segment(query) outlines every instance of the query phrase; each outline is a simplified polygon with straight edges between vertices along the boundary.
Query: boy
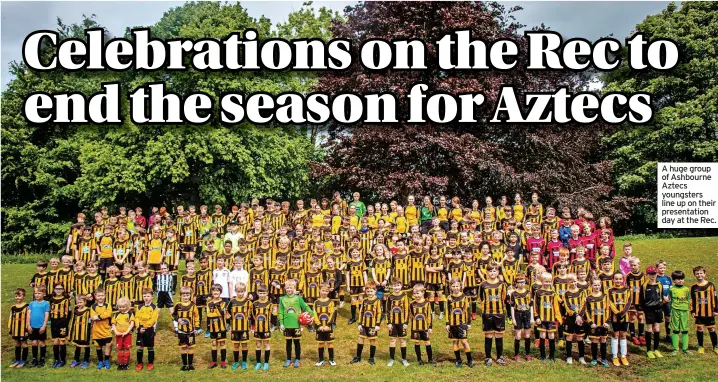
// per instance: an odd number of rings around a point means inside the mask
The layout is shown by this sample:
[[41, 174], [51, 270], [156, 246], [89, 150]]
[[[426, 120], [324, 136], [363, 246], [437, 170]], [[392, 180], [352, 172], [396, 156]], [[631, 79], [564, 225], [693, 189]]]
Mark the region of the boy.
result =
[[[99, 255], [99, 272], [103, 279], [105, 278], [106, 268], [114, 264], [114, 242], [115, 240], [113, 235], [115, 226], [110, 225], [105, 225], [103, 229], [103, 234], [97, 241], [97, 251]], [[91, 263], [95, 259], [90, 259]]]
[[[629, 330], [631, 337], [633, 343], [638, 346], [647, 344], [644, 335], [644, 327], [645, 317], [642, 311], [641, 297], [643, 292], [643, 287], [646, 281], [646, 277], [640, 269], [640, 260], [636, 257], [631, 257], [629, 263], [631, 268], [630, 272], [626, 275], [626, 283], [630, 291], [631, 303], [631, 308], [629, 311]], [[636, 318], [638, 321], [638, 333], [634, 330], [636, 329], [635, 324]]]
[[418, 284], [413, 287], [413, 300], [410, 304], [409, 315], [411, 330], [411, 336], [414, 342], [414, 347], [419, 366], [426, 364], [421, 360], [421, 343], [425, 346], [427, 354], [427, 362], [436, 367], [436, 363], [433, 359], [433, 353], [429, 337], [432, 331], [432, 321], [430, 303], [424, 299], [425, 291], [423, 284]]
[[[85, 305], [86, 299], [84, 295], [78, 295], [76, 298], [76, 304], [70, 322], [70, 333], [69, 338], [75, 345], [74, 360], [69, 367], [73, 368], [78, 366], [83, 369], [89, 367], [91, 328], [91, 310]], [[80, 363], [80, 354], [82, 349], [84, 349], [84, 354], [82, 363]]]
[[[257, 299], [252, 304], [251, 308], [252, 320], [254, 323], [254, 335], [256, 347], [255, 349], [256, 363], [254, 370], [257, 371], [261, 369], [265, 371], [269, 370], [269, 364], [271, 348], [270, 347], [270, 341], [271, 335], [270, 320], [272, 309], [272, 304], [268, 298], [268, 289], [266, 285], [260, 283], [256, 288]], [[261, 362], [261, 351], [264, 347], [264, 363]], [[261, 258], [255, 257], [256, 262], [261, 266], [262, 262]]]
[[105, 289], [106, 297], [106, 301], [107, 305], [111, 308], [113, 312], [117, 311], [116, 305], [121, 295], [122, 288], [121, 287], [121, 280], [116, 277], [119, 271], [117, 267], [113, 265], [107, 269], [107, 276], [103, 284], [103, 288]]
[[496, 338], [496, 351], [497, 349], [496, 363], [502, 366], [507, 365], [503, 358], [503, 335], [506, 320], [505, 305], [507, 291], [505, 284], [500, 281], [498, 277], [498, 266], [495, 262], [488, 266], [486, 280], [480, 284], [478, 298], [482, 307], [482, 311], [483, 331], [485, 335], [485, 350], [486, 358], [485, 363], [488, 367], [492, 365], [491, 352], [493, 338]]
[[389, 351], [390, 359], [387, 366], [392, 367], [395, 361], [395, 351], [397, 339], [399, 339], [401, 347], [401, 361], [404, 366], [410, 366], [406, 359], [407, 349], [406, 335], [407, 333], [409, 306], [409, 299], [403, 291], [403, 286], [400, 279], [393, 277], [391, 280], [392, 293], [386, 299], [386, 304], [387, 320], [389, 336]]
[[663, 260], [658, 260], [656, 264], [657, 272], [657, 278], [658, 282], [662, 284], [663, 292], [663, 301], [664, 301], [662, 305], [663, 309], [664, 320], [664, 324], [666, 332], [666, 336], [663, 342], [671, 343], [670, 316], [670, 307], [671, 305], [668, 301], [669, 297], [668, 297], [670, 288], [672, 285], [672, 280], [670, 276], [666, 274], [667, 267], [667, 263]]
[[[209, 297], [212, 280], [212, 272], [209, 268], [209, 261], [207, 257], [203, 256], [199, 259], [200, 266], [200, 270], [196, 272], [196, 289], [191, 289], [194, 293], [194, 300], [198, 312], [200, 324], [202, 320], [202, 315], [206, 307], [207, 301]], [[201, 334], [202, 332], [201, 326], [197, 328], [197, 334]], [[209, 331], [207, 331], [205, 338], [209, 338]]]
[[[663, 302], [663, 289], [662, 284], [657, 281], [657, 270], [655, 266], [649, 266], [646, 270], [648, 280], [644, 285], [642, 289], [642, 295], [640, 299], [642, 310], [645, 316], [646, 325], [646, 340], [647, 356], [649, 359], [660, 358], [664, 357], [658, 350], [660, 339], [660, 325], [663, 321], [663, 312], [662, 308]], [[651, 348], [651, 343], [653, 339], [653, 348]]]
[[66, 361], [67, 348], [66, 341], [68, 333], [68, 321], [70, 310], [70, 297], [66, 294], [62, 285], [58, 283], [54, 287], [54, 292], [49, 299], [50, 305], [51, 334], [53, 339], [53, 353], [55, 361], [51, 367], [56, 368], [61, 367], [65, 365]]
[[241, 364], [242, 370], [247, 370], [249, 331], [250, 327], [249, 324], [252, 308], [252, 303], [247, 297], [246, 284], [242, 282], [234, 284], [235, 289], [234, 293], [235, 297], [231, 299], [227, 307], [227, 314], [231, 321], [231, 338], [233, 345], [233, 352], [234, 362], [231, 370], [235, 370], [240, 367], [239, 358], [239, 349], [242, 348], [242, 362]]
[[[609, 289], [607, 294], [611, 313], [611, 317], [610, 321], [614, 334], [611, 340], [611, 344], [614, 366], [628, 366], [627, 353], [627, 345], [626, 334], [628, 330], [628, 323], [626, 319], [627, 313], [631, 307], [630, 291], [624, 286], [624, 275], [616, 272], [613, 276], [613, 286]], [[620, 343], [620, 361], [618, 356], [619, 350]]]
[[135, 317], [135, 326], [137, 329], [137, 338], [136, 342], [137, 350], [137, 360], [136, 371], [141, 371], [143, 368], [143, 361], [144, 349], [147, 348], [148, 354], [148, 361], [147, 370], [150, 371], [154, 369], [154, 353], [155, 327], [158, 319], [159, 311], [158, 307], [153, 302], [153, 291], [149, 288], [144, 288], [142, 292], [143, 305], [135, 307], [134, 319]]
[[25, 301], [26, 290], [22, 288], [18, 288], [15, 292], [15, 303], [11, 308], [10, 317], [8, 321], [9, 336], [15, 341], [15, 361], [9, 366], [12, 368], [23, 368], [26, 362], [28, 355], [28, 345], [27, 341], [28, 335], [27, 329], [28, 309], [28, 305]]
[[568, 274], [568, 288], [562, 297], [565, 316], [564, 320], [566, 329], [566, 361], [570, 366], [573, 362], [572, 352], [573, 342], [578, 342], [579, 363], [582, 365], [587, 365], [584, 358], [585, 344], [583, 340], [584, 333], [583, 318], [582, 312], [586, 297], [586, 293], [578, 288], [577, 284], [578, 282], [575, 273]]
[[110, 327], [110, 323], [112, 316], [112, 307], [107, 304], [105, 298], [105, 289], [99, 288], [94, 292], [95, 302], [91, 307], [92, 335], [92, 339], [96, 346], [96, 351], [98, 362], [97, 369], [100, 370], [103, 368], [110, 369], [110, 361], [112, 342]]
[[54, 283], [61, 283], [65, 291], [69, 294], [73, 292], [74, 284], [74, 272], [72, 268], [73, 257], [65, 255], [61, 259], [63, 266], [57, 273]]
[[678, 355], [679, 347], [679, 333], [681, 336], [682, 346], [682, 350], [684, 354], [688, 355], [688, 335], [689, 327], [688, 318], [691, 301], [691, 296], [690, 289], [685, 286], [685, 276], [684, 272], [680, 270], [676, 270], [670, 274], [674, 285], [670, 287], [669, 293], [669, 297], [671, 305], [671, 315], [670, 324], [672, 332], [672, 343], [674, 350], [672, 354], [674, 356]]
[[226, 315], [226, 303], [222, 297], [223, 291], [223, 286], [219, 284], [213, 284], [211, 288], [212, 299], [207, 302], [207, 311], [208, 331], [212, 340], [211, 361], [208, 366], [209, 370], [217, 367], [217, 349], [220, 348], [221, 357], [220, 362], [221, 368], [226, 368]]
[[285, 266], [285, 257], [277, 257], [275, 263], [275, 267], [266, 272], [268, 274], [269, 286], [269, 298], [273, 306], [271, 319], [272, 331], [278, 326], [278, 305], [280, 297], [283, 295], [283, 286], [287, 279], [287, 270]]
[[216, 261], [217, 267], [213, 272], [213, 284], [221, 285], [221, 293], [220, 297], [226, 304], [229, 300], [231, 292], [230, 291], [233, 287], [230, 280], [230, 270], [226, 268], [225, 257], [218, 257]]
[[560, 326], [563, 320], [560, 311], [560, 297], [553, 288], [551, 273], [545, 272], [538, 277], [541, 282], [541, 288], [535, 291], [533, 298], [534, 321], [540, 334], [540, 354], [542, 362], [546, 360], [545, 340], [548, 336], [549, 350], [549, 361], [555, 362], [555, 334], [557, 330], [557, 321]]
[[147, 269], [144, 263], [138, 262], [135, 267], [137, 272], [133, 279], [134, 285], [134, 289], [133, 294], [135, 306], [136, 305], [142, 304], [142, 290], [145, 288], [153, 288], [153, 274], [148, 273]]
[[183, 275], [180, 281], [180, 288], [185, 286], [190, 287], [194, 292], [196, 289], [196, 282], [197, 278], [195, 272], [195, 263], [192, 261], [186, 261], [186, 268], [187, 274]]
[[133, 313], [131, 309], [131, 304], [128, 298], [124, 297], [118, 300], [118, 311], [112, 318], [112, 331], [115, 335], [115, 340], [118, 353], [118, 365], [117, 370], [128, 370], [130, 357], [130, 352], [132, 340], [132, 335], [131, 333], [135, 323]]
[[135, 293], [134, 276], [133, 272], [134, 270], [134, 266], [127, 263], [123, 265], [122, 271], [122, 275], [120, 278], [120, 292], [119, 297], [127, 297], [131, 301], [135, 301]]
[[460, 368], [462, 364], [461, 357], [461, 353], [458, 346], [462, 345], [467, 361], [467, 366], [471, 368], [474, 366], [470, 346], [468, 342], [468, 332], [471, 328], [470, 302], [469, 297], [462, 293], [462, 284], [459, 279], [455, 278], [449, 281], [451, 294], [447, 300], [449, 308], [449, 313], [446, 325], [446, 329], [448, 336], [452, 341], [453, 349], [456, 359], [456, 367]]
[[509, 296], [512, 316], [512, 322], [515, 331], [514, 352], [514, 360], [519, 361], [519, 350], [522, 337], [524, 341], [524, 346], [525, 356], [528, 361], [534, 359], [530, 354], [530, 347], [531, 341], [530, 336], [533, 325], [533, 306], [531, 302], [531, 291], [527, 287], [527, 278], [524, 274], [518, 273], [514, 281], [515, 287], [511, 292]]
[[351, 317], [347, 324], [350, 325], [357, 321], [357, 308], [361, 303], [362, 286], [366, 285], [367, 279], [366, 265], [361, 257], [361, 253], [359, 249], [355, 249], [351, 251], [352, 258], [346, 265], [347, 292], [351, 295]]
[[96, 289], [102, 286], [104, 274], [102, 277], [98, 272], [98, 266], [97, 262], [92, 261], [87, 266], [87, 272], [81, 280], [81, 288], [82, 292], [86, 297], [88, 305], [91, 303], [94, 304], [94, 293]]
[[196, 305], [191, 301], [192, 291], [189, 287], [182, 287], [180, 290], [181, 301], [175, 305], [172, 311], [173, 324], [174, 330], [178, 338], [183, 365], [179, 371], [190, 371], [194, 370], [193, 361], [194, 356], [195, 336], [196, 332], [199, 327], [200, 323], [198, 310]]
[[[607, 335], [609, 327], [607, 314], [611, 308], [607, 297], [603, 292], [603, 287], [599, 279], [593, 279], [591, 286], [591, 294], [586, 298], [583, 309], [582, 315], [586, 317], [586, 321], [590, 326], [590, 332], [592, 359], [590, 366], [596, 366], [599, 362], [605, 367], [610, 367], [606, 359], [607, 355]], [[600, 343], [600, 360], [598, 356], [599, 341]]]
[[288, 279], [285, 283], [285, 295], [280, 298], [278, 312], [278, 321], [280, 325], [280, 329], [284, 334], [286, 345], [286, 360], [283, 366], [288, 368], [292, 362], [292, 343], [293, 341], [296, 358], [294, 360], [294, 368], [300, 367], [301, 351], [301, 346], [300, 342], [302, 329], [300, 327], [298, 320], [299, 313], [308, 312], [314, 316], [314, 313], [301, 296], [295, 294], [297, 286], [296, 280], [292, 279]]
[[179, 245], [180, 247], [179, 241], [176, 239], [175, 230], [169, 227], [165, 232], [166, 238], [162, 245], [162, 263], [168, 265], [172, 278], [172, 290], [174, 291], [177, 281], [177, 273], [179, 264], [180, 250]]
[[316, 339], [318, 343], [318, 362], [314, 365], [319, 367], [324, 365], [324, 357], [325, 347], [327, 348], [329, 357], [329, 363], [332, 367], [336, 365], [334, 358], [334, 335], [333, 328], [337, 314], [335, 302], [329, 298], [329, 294], [332, 288], [329, 283], [323, 282], [320, 287], [320, 296], [314, 303], [314, 313], [315, 311], [314, 323], [317, 328], [316, 335]]
[[[172, 308], [174, 305], [172, 298], [174, 291], [174, 284], [175, 286], [174, 276], [170, 272], [168, 264], [162, 263], [160, 266], [160, 273], [156, 275], [156, 280], [155, 282], [157, 294], [157, 306], [159, 309], [166, 308]], [[144, 288], [139, 294], [143, 294]]]
[[37, 273], [33, 275], [32, 280], [31, 278], [30, 286], [34, 288], [35, 287], [42, 285], [46, 286], [46, 289], [50, 287], [49, 283], [48, 283], [50, 275], [46, 270], [48, 265], [46, 261], [41, 260], [36, 263], [37, 269]]
[[374, 357], [376, 349], [376, 340], [380, 326], [379, 328], [381, 309], [381, 300], [376, 298], [376, 292], [377, 284], [373, 281], [368, 281], [364, 288], [364, 293], [366, 297], [361, 303], [359, 311], [359, 323], [358, 325], [359, 337], [357, 341], [357, 351], [356, 355], [350, 362], [350, 364], [360, 363], [364, 344], [367, 340], [370, 344], [370, 357], [368, 361], [370, 365], [375, 365]]
[[706, 280], [706, 274], [704, 266], [697, 266], [692, 270], [697, 282], [690, 287], [691, 294], [690, 298], [691, 304], [691, 314], [695, 319], [697, 333], [698, 349], [698, 353], [702, 355], [705, 351], [703, 346], [704, 338], [704, 328], [708, 329], [714, 354], [718, 354], [718, 337], [716, 333], [715, 320], [715, 315], [718, 315], [718, 301], [716, 295], [716, 290], [714, 284]]
[[[33, 360], [30, 367], [44, 367], [46, 351], [45, 341], [47, 336], [46, 329], [49, 317], [50, 309], [50, 303], [44, 300], [46, 288], [43, 284], [34, 288], [34, 301], [30, 302], [27, 309], [27, 328], [32, 347], [32, 352]], [[40, 351], [39, 359], [38, 356], [38, 346]]]

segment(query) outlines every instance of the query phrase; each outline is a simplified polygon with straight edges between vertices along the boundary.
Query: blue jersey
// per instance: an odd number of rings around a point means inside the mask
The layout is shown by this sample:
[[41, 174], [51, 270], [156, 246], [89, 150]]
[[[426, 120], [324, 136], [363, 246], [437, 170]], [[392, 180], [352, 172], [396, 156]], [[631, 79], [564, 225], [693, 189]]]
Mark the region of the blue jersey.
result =
[[45, 314], [50, 312], [50, 305], [48, 301], [44, 301], [40, 302], [36, 301], [32, 301], [29, 305], [30, 315], [30, 326], [33, 328], [41, 328], [45, 320]]
[[657, 276], [657, 281], [662, 284], [663, 290], [663, 297], [664, 297], [668, 296], [670, 288], [672, 285], [672, 281], [671, 277], [667, 275], [662, 275], [664, 276]]

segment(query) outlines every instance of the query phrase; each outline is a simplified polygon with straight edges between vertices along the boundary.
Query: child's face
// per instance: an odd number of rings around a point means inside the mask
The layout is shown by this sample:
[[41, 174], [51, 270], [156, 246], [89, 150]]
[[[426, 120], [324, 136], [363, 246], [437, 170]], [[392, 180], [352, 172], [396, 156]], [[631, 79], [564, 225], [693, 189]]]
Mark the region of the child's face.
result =
[[572, 289], [578, 288], [577, 287], [577, 280], [575, 279], [570, 278], [567, 283], [569, 288]]
[[93, 274], [97, 272], [97, 265], [92, 264], [90, 265], [89, 265], [87, 269], [88, 273]]
[[393, 292], [398, 294], [399, 293], [402, 291], [402, 284], [400, 283], [394, 283], [396, 284], [392, 284], [392, 288]]
[[191, 275], [192, 274], [195, 272], [195, 267], [193, 263], [190, 263], [186, 265], [187, 273]]
[[694, 275], [697, 281], [703, 281], [705, 278], [705, 271], [701, 270], [699, 270], [695, 272]]
[[220, 298], [221, 294], [221, 290], [217, 289], [212, 289], [212, 295], [214, 299]]
[[489, 270], [488, 270], [487, 274], [490, 280], [491, 279], [496, 279], [498, 276], [498, 269], [494, 268]]
[[75, 263], [74, 269], [75, 273], [80, 273], [84, 271], [83, 266], [81, 264], [77, 263], [76, 265]]
[[624, 247], [624, 257], [628, 257], [631, 256], [632, 252], [632, 247]]
[[38, 265], [36, 268], [38, 273], [42, 273], [45, 272], [46, 268], [47, 267]]
[[[181, 298], [182, 302], [186, 303], [190, 301], [190, 293], [184, 292], [185, 293], [181, 293]], [[144, 300], [144, 295], [143, 298]]]
[[148, 305], [152, 303], [153, 298], [153, 294], [151, 293], [143, 293], [142, 298], [143, 298], [143, 302]]
[[455, 283], [451, 284], [451, 290], [452, 294], [456, 295], [460, 294], [462, 290], [461, 283]]
[[130, 275], [132, 271], [133, 270], [129, 267], [124, 267], [122, 271], [122, 274], [125, 276]]
[[331, 268], [333, 268], [335, 266], [335, 262], [333, 258], [329, 258], [331, 259], [327, 259], [327, 266]]
[[144, 274], [146, 271], [146, 267], [144, 266], [138, 266], [137, 269], [138, 274]]
[[414, 289], [412, 293], [412, 296], [415, 301], [421, 301], [424, 297], [424, 291], [420, 289]]
[[649, 274], [647, 275], [650, 282], [656, 282], [657, 278], [657, 274], [653, 273], [655, 274]]
[[266, 291], [261, 291], [257, 292], [260, 301], [265, 301], [267, 300], [268, 292]]
[[676, 279], [672, 281], [674, 282], [673, 283], [678, 286], [683, 286], [685, 282], [685, 279]]
[[581, 269], [577, 274], [578, 281], [585, 281], [587, 277], [587, 273], [586, 273], [585, 269]]
[[296, 267], [299, 266], [300, 266], [300, 258], [296, 258], [296, 257], [291, 260], [292, 264], [292, 266]]
[[600, 280], [595, 280], [591, 285], [591, 289], [593, 293], [597, 293], [602, 291], [602, 286]]
[[224, 268], [224, 259], [222, 258], [218, 258], [216, 262], [217, 262], [217, 265], [219, 269]]
[[328, 297], [330, 291], [329, 288], [323, 287], [320, 290], [320, 298], [322, 298], [323, 299]]
[[262, 259], [260, 258], [253, 258], [252, 262], [255, 268], [258, 267], [260, 267], [262, 264]]
[[76, 307], [80, 309], [84, 308], [85, 306], [85, 301], [83, 300], [76, 300]]
[[611, 262], [604, 262], [602, 266], [602, 270], [605, 272], [609, 272], [611, 268]]
[[35, 300], [39, 301], [43, 300], [44, 296], [44, 293], [38, 289], [35, 289], [34, 292], [34, 296]]
[[532, 264], [537, 264], [538, 262], [538, 255], [534, 254], [532, 255], [531, 255], [530, 259]]
[[64, 259], [62, 260], [63, 266], [66, 269], [70, 268], [71, 264], [72, 264], [72, 260], [70, 259]]
[[100, 292], [96, 292], [95, 295], [95, 300], [100, 304], [104, 303], [105, 299], [105, 293]]
[[311, 264], [311, 270], [314, 272], [318, 271], [318, 270], [320, 266], [320, 264], [316, 262]]
[[613, 282], [615, 286], [622, 286], [624, 281], [623, 275], [621, 273], [618, 273], [614, 274]]
[[25, 299], [25, 298], [24, 294], [20, 293], [16, 293], [15, 296], [15, 300], [17, 304], [18, 304], [22, 303]]
[[666, 271], [667, 268], [665, 264], [660, 264], [657, 266], [658, 274], [660, 275], [664, 275]]
[[630, 264], [631, 270], [633, 273], [637, 273], [640, 272], [640, 262], [635, 261], [631, 261]]
[[285, 285], [285, 289], [286, 295], [291, 296], [293, 296], [295, 293], [295, 287], [294, 283], [288, 283]]
[[167, 266], [164, 265], [160, 267], [161, 274], [168, 274], [169, 271]]
[[577, 249], [577, 257], [579, 258], [583, 258], [585, 255], [585, 250], [583, 249]]
[[368, 298], [374, 298], [376, 295], [376, 289], [371, 287], [367, 287], [369, 288], [365, 288], [365, 293]]
[[552, 287], [552, 282], [551, 277], [543, 277], [541, 278], [542, 286], [545, 289], [547, 289]]
[[51, 260], [50, 263], [51, 269], [55, 270], [56, 269], [59, 267], [59, 261], [55, 260]]

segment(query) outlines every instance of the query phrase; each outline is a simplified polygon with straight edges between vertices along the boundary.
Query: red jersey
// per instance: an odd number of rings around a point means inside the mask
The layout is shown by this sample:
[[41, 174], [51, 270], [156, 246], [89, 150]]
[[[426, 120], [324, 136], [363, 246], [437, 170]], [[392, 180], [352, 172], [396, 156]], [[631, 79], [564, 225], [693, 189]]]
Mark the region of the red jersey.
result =
[[544, 261], [543, 256], [545, 252], [546, 246], [545, 242], [543, 238], [537, 238], [531, 237], [526, 239], [526, 252], [530, 255], [535, 254], [539, 254], [539, 262], [541, 263]]
[[599, 252], [598, 243], [598, 238], [595, 232], [587, 236], [581, 236], [580, 240], [582, 244], [585, 248], [585, 257], [594, 263]]
[[574, 237], [570, 238], [568, 244], [568, 248], [570, 252], [570, 256], [569, 261], [572, 262], [576, 257], [575, 249], [580, 245], [582, 245], [582, 241], [580, 236], [578, 239], [574, 239]]
[[559, 250], [563, 246], [560, 240], [554, 241], [548, 241], [546, 248], [546, 261], [544, 265], [549, 269], [552, 269], [554, 264], [559, 261]]

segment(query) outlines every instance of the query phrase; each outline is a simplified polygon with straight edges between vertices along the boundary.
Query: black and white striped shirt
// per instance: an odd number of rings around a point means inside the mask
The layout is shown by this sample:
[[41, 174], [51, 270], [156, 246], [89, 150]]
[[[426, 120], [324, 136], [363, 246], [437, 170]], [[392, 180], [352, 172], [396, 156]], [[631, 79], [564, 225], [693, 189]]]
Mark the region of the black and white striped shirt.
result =
[[164, 292], [173, 293], [173, 275], [168, 273], [169, 274], [156, 274], [156, 288], [157, 292]]

